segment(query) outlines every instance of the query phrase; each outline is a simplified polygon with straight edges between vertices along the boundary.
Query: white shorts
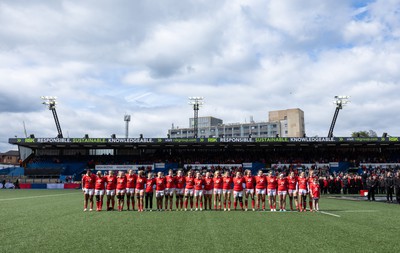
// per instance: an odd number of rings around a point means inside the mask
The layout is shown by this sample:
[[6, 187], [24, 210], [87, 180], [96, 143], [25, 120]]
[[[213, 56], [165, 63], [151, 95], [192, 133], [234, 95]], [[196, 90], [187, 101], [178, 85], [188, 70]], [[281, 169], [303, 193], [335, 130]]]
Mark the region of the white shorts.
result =
[[115, 189], [113, 190], [106, 190], [106, 195], [110, 196], [114, 196], [115, 194]]
[[83, 190], [85, 195], [90, 195], [91, 197], [94, 193], [94, 189], [90, 189], [84, 188]]
[[212, 195], [213, 194], [213, 190], [204, 190], [204, 195]]
[[254, 193], [254, 189], [245, 189], [245, 193], [246, 195], [249, 194], [253, 195]]
[[176, 195], [184, 195], [184, 189], [183, 188], [181, 189], [176, 188], [175, 191]]
[[175, 192], [175, 188], [166, 188], [165, 191], [165, 195], [173, 196], [174, 192]]
[[126, 188], [126, 193], [129, 194], [134, 194], [135, 192], [135, 188]]
[[193, 196], [194, 192], [194, 189], [185, 189], [185, 196]]
[[233, 195], [235, 199], [237, 197], [242, 197], [243, 195], [243, 191], [233, 191]]
[[136, 194], [139, 195], [143, 195], [145, 190], [143, 189], [135, 189]]
[[278, 195], [286, 195], [287, 193], [287, 191], [278, 191]]
[[165, 192], [163, 191], [165, 190], [159, 190], [161, 191], [156, 190], [156, 198], [159, 197], [163, 197]]
[[203, 195], [203, 190], [195, 190], [194, 192], [194, 196], [198, 197], [196, 196], [198, 196], [202, 197]]
[[231, 195], [232, 191], [231, 189], [224, 189], [222, 190], [223, 194], [230, 193]]
[[104, 190], [95, 190], [95, 195], [104, 195]]
[[264, 189], [256, 189], [256, 195], [265, 195], [266, 194], [266, 190]]
[[290, 194], [296, 195], [297, 194], [297, 190], [294, 189], [293, 191], [293, 189], [289, 189], [288, 192]]
[[276, 196], [277, 191], [275, 190], [277, 189], [267, 189], [267, 195], [270, 196]]
[[214, 189], [214, 194], [222, 194], [222, 189]]
[[118, 190], [117, 188], [116, 193], [117, 195], [121, 195], [125, 194], [126, 190], [124, 189]]
[[307, 190], [305, 189], [299, 189], [299, 194], [302, 195], [306, 195], [307, 194]]

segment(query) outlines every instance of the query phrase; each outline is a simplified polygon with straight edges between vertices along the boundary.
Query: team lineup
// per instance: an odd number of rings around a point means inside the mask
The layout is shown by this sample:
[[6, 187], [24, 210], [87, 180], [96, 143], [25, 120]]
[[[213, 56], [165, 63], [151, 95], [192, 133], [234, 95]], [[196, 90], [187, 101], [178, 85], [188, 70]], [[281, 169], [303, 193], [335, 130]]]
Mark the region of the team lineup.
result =
[[175, 176], [173, 170], [169, 170], [168, 176], [164, 176], [162, 172], [157, 172], [157, 177], [153, 178], [153, 173], [149, 172], [146, 177], [144, 171], [140, 170], [136, 175], [131, 169], [126, 174], [121, 170], [116, 176], [113, 171], [109, 171], [108, 175], [103, 175], [99, 170], [95, 175], [88, 169], [86, 174], [82, 178], [82, 188], [84, 195], [84, 211], [88, 211], [88, 203], [90, 207], [89, 211], [93, 211], [94, 195], [96, 199], [97, 211], [102, 211], [104, 195], [106, 195], [106, 211], [114, 210], [115, 204], [115, 196], [117, 199], [118, 211], [124, 210], [125, 196], [127, 210], [135, 210], [135, 202], [137, 202], [137, 210], [140, 212], [153, 210], [153, 195], [155, 191], [157, 211], [163, 211], [163, 203], [166, 211], [172, 211], [174, 194], [176, 210], [187, 211], [190, 206], [190, 211], [221, 210], [230, 211], [233, 197], [233, 209], [237, 210], [239, 204], [240, 210], [246, 211], [250, 209], [249, 204], [251, 200], [251, 210], [265, 211], [267, 195], [270, 212], [277, 211], [277, 201], [279, 205], [279, 211], [286, 212], [286, 200], [289, 196], [290, 211], [306, 212], [306, 201], [308, 196], [310, 211], [319, 211], [320, 186], [317, 177], [310, 171], [308, 178], [303, 171], [298, 176], [292, 171], [287, 177], [280, 173], [277, 178], [272, 171], [266, 175], [260, 170], [254, 177], [250, 170], [246, 170], [243, 177], [242, 172], [238, 172], [232, 177], [227, 170], [222, 176], [220, 171], [208, 172], [203, 175], [199, 172], [188, 171], [186, 177], [182, 170], [178, 170]]

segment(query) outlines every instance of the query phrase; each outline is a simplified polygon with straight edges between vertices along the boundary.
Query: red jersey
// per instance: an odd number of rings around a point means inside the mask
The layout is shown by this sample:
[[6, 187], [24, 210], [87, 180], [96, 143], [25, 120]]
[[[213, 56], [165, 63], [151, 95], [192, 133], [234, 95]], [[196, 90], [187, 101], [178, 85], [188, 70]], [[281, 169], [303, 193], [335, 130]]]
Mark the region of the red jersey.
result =
[[176, 176], [175, 178], [176, 188], [179, 189], [183, 189], [185, 184], [185, 177], [181, 176]]
[[306, 190], [307, 190], [307, 178], [301, 177], [299, 177], [298, 180], [298, 185], [299, 189]]
[[232, 189], [232, 185], [233, 181], [232, 177], [224, 177], [222, 178], [223, 180], [223, 189], [226, 190], [230, 190]]
[[283, 179], [278, 179], [278, 191], [287, 191], [288, 189], [288, 180], [285, 178], [281, 178]]
[[259, 175], [255, 176], [256, 185], [256, 189], [266, 189], [267, 185], [267, 180], [265, 176], [264, 175], [260, 176]]
[[126, 175], [127, 180], [127, 184], [126, 188], [135, 188], [137, 175], [133, 174], [131, 175], [127, 174], [129, 175]]
[[278, 185], [277, 178], [274, 176], [267, 176], [268, 185], [267, 186], [268, 189], [277, 189]]
[[115, 190], [116, 188], [117, 179], [116, 176], [111, 176], [109, 175], [105, 177], [106, 179], [107, 186], [106, 187], [107, 190]]
[[193, 189], [194, 187], [194, 179], [196, 178], [187, 176], [185, 177], [186, 189]]
[[147, 179], [146, 182], [146, 190], [145, 188], [146, 193], [150, 193], [153, 192], [153, 187], [155, 184], [156, 183], [154, 178], [150, 179]]
[[320, 198], [320, 187], [319, 183], [315, 183], [313, 182], [310, 186], [313, 197], [314, 198]]
[[213, 178], [209, 177], [211, 178], [207, 178], [207, 176], [204, 180], [204, 190], [209, 191], [213, 189]]
[[82, 178], [83, 186], [86, 189], [94, 189], [95, 185], [96, 177], [94, 174], [92, 174], [89, 176], [85, 174]]
[[126, 188], [126, 184], [127, 180], [125, 176], [123, 177], [117, 177], [117, 185], [116, 189], [119, 190], [127, 189]]
[[255, 183], [255, 178], [252, 176], [244, 176], [244, 178], [246, 182], [246, 189], [254, 189]]
[[147, 178], [146, 178], [142, 176], [138, 176], [136, 179], [136, 187], [134, 188], [141, 190], [143, 190], [146, 183], [147, 182]]
[[243, 177], [234, 177], [233, 180], [234, 187], [234, 191], [243, 191], [243, 184], [247, 183], [246, 182], [245, 178]]
[[156, 191], [161, 191], [165, 190], [166, 180], [164, 177], [160, 178], [157, 177], [155, 181], [156, 181]]
[[291, 176], [287, 177], [288, 185], [288, 189], [291, 190], [296, 190], [297, 184], [297, 178], [295, 177], [289, 177]]
[[195, 190], [202, 190], [203, 188], [203, 183], [204, 183], [203, 179], [200, 178], [200, 179], [195, 178], [194, 180]]
[[105, 188], [106, 178], [102, 176], [101, 177], [97, 176], [96, 175], [95, 188], [97, 190], [104, 190]]
[[169, 175], [165, 177], [166, 181], [166, 188], [175, 188], [176, 186], [176, 177], [174, 176], [169, 176]]
[[222, 177], [215, 177], [214, 179], [213, 177], [214, 189], [222, 189], [223, 184], [223, 180]]
[[311, 176], [309, 177], [308, 178], [308, 185], [310, 188], [312, 183], [313, 183], [315, 176]]

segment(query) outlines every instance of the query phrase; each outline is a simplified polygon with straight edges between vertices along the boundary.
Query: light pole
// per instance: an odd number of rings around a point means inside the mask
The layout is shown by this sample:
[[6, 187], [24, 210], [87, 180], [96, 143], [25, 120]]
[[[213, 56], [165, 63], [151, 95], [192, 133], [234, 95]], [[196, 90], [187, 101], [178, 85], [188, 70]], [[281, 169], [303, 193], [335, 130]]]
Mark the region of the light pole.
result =
[[329, 138], [333, 137], [333, 132], [334, 128], [339, 112], [343, 107], [351, 101], [347, 100], [351, 97], [349, 96], [334, 96], [335, 100], [333, 102], [336, 106], [335, 112], [333, 118], [329, 131], [328, 136]]
[[47, 96], [42, 96], [41, 99], [45, 101], [41, 104], [43, 104], [47, 106], [49, 110], [51, 110], [53, 115], [58, 133], [57, 138], [63, 138], [63, 136], [60, 124], [58, 118], [56, 110], [56, 105], [58, 104], [56, 101], [57, 97]]
[[126, 122], [125, 127], [125, 138], [128, 138], [129, 134], [129, 123], [131, 120], [131, 115], [125, 115], [124, 118], [125, 124]]
[[189, 105], [191, 105], [193, 106], [194, 114], [193, 126], [194, 130], [194, 138], [197, 138], [198, 132], [198, 113], [199, 109], [204, 103], [204, 98], [202, 97], [189, 97]]

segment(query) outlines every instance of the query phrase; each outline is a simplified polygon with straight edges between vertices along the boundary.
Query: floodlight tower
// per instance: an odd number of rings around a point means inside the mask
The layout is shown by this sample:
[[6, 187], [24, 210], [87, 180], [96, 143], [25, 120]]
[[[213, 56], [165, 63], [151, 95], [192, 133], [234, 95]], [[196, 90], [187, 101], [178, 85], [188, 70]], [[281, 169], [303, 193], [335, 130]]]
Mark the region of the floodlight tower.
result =
[[47, 106], [49, 110], [51, 110], [53, 115], [58, 133], [57, 138], [63, 138], [63, 136], [60, 124], [58, 118], [56, 110], [56, 105], [58, 104], [56, 101], [57, 97], [49, 96], [42, 96], [41, 99], [45, 101], [41, 104], [43, 104]]
[[203, 97], [189, 97], [189, 102], [188, 104], [193, 106], [194, 114], [193, 129], [194, 127], [194, 138], [197, 138], [198, 132], [198, 112], [200, 107], [204, 104]]
[[128, 138], [129, 134], [129, 123], [131, 120], [131, 115], [126, 115], [124, 116], [125, 126], [125, 138]]
[[333, 102], [336, 106], [335, 112], [333, 118], [329, 131], [328, 136], [329, 138], [333, 137], [333, 132], [336, 121], [340, 110], [344, 108], [343, 107], [351, 101], [347, 100], [351, 97], [349, 96], [334, 96], [335, 100]]

